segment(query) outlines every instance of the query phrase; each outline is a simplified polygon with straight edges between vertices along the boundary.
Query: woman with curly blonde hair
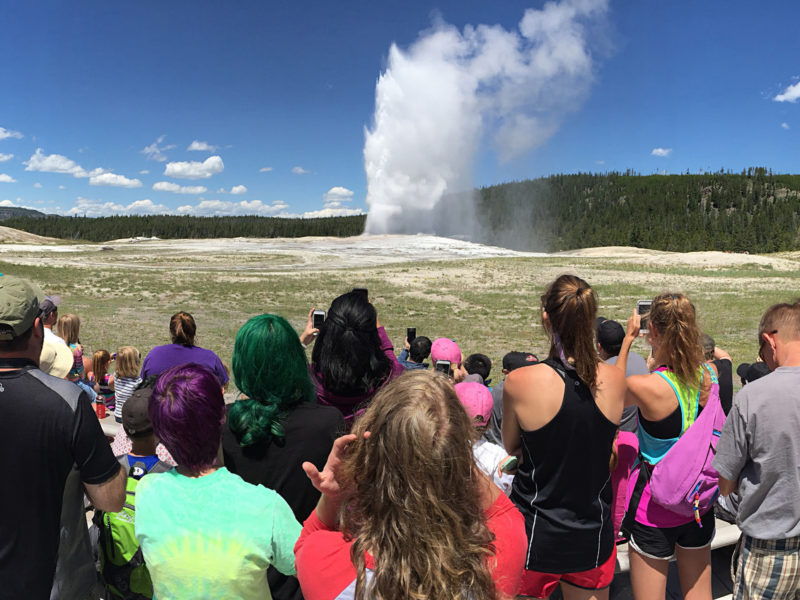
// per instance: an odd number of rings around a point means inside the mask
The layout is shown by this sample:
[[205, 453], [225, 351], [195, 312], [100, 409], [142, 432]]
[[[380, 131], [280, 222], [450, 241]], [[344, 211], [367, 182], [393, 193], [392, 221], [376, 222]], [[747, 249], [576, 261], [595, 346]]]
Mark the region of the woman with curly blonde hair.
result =
[[298, 578], [306, 600], [354, 599], [359, 600], [495, 600], [516, 595], [524, 561], [526, 543], [522, 517], [508, 499], [476, 466], [471, 448], [475, 431], [448, 378], [422, 371], [409, 371], [379, 391], [351, 434], [338, 438], [322, 472], [307, 462], [302, 467], [322, 495], [315, 511], [307, 519], [295, 549]]
[[[629, 377], [626, 403], [638, 406], [640, 462], [631, 473], [626, 515], [621, 528], [629, 539], [631, 580], [635, 599], [665, 598], [667, 575], [670, 559], [676, 557], [682, 591], [686, 600], [710, 600], [712, 596], [711, 583], [710, 546], [715, 530], [714, 509], [697, 516], [697, 520], [672, 512], [651, 496], [648, 472], [661, 460], [695, 420], [709, 399], [712, 382], [717, 381], [714, 367], [705, 363], [695, 308], [688, 297], [681, 293], [664, 293], [654, 297], [649, 314], [649, 332], [646, 337], [650, 344], [655, 368], [651, 374]], [[640, 317], [635, 312], [628, 322], [628, 328], [616, 365], [624, 371], [630, 347], [640, 330]]]

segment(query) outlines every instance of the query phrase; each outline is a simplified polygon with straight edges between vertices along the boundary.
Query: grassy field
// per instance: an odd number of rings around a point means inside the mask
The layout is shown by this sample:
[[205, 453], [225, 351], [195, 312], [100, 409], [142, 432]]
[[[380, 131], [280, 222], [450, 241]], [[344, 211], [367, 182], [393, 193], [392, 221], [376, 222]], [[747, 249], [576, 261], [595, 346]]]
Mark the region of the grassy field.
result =
[[[406, 327], [416, 327], [419, 335], [454, 337], [464, 353], [485, 352], [495, 363], [493, 379], [500, 380], [500, 358], [509, 350], [546, 351], [546, 341], [541, 327], [539, 298], [547, 283], [562, 272], [574, 273], [586, 279], [598, 292], [601, 316], [625, 322], [638, 299], [649, 298], [662, 291], [685, 291], [697, 305], [702, 328], [733, 356], [734, 365], [754, 360], [757, 350], [756, 332], [760, 315], [769, 304], [797, 297], [800, 267], [777, 270], [759, 263], [709, 267], [679, 266], [658, 263], [640, 264], [613, 258], [538, 257], [417, 261], [378, 266], [329, 268], [329, 255], [314, 261], [318, 268], [294, 268], [308, 259], [289, 254], [240, 254], [224, 256], [199, 252], [177, 254], [122, 247], [114, 252], [100, 252], [97, 246], [87, 245], [85, 250], [71, 254], [68, 260], [50, 254], [6, 253], [0, 256], [0, 272], [33, 278], [48, 293], [58, 293], [64, 298], [60, 313], [73, 312], [82, 318], [81, 340], [87, 352], [102, 348], [114, 351], [123, 345], [134, 345], [144, 354], [153, 346], [169, 342], [168, 320], [179, 309], [193, 313], [198, 325], [197, 344], [214, 350], [229, 365], [235, 334], [248, 317], [267, 311], [285, 316], [300, 332], [311, 307], [327, 309], [332, 299], [355, 286], [367, 287], [380, 319], [399, 353]], [[649, 350], [641, 340], [633, 348], [644, 355]]]

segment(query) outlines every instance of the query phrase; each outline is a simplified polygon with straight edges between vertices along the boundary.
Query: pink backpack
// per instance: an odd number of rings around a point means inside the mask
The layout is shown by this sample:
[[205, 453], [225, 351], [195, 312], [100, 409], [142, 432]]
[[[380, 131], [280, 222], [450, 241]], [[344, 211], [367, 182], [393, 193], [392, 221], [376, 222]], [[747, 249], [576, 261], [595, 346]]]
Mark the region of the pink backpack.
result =
[[651, 496], [661, 505], [678, 515], [693, 516], [700, 525], [700, 516], [712, 507], [719, 493], [718, 484], [719, 475], [712, 465], [721, 431], [726, 418], [720, 402], [718, 380], [713, 370], [705, 367], [710, 374], [712, 383], [707, 403], [696, 419], [656, 465], [651, 470], [649, 480]]

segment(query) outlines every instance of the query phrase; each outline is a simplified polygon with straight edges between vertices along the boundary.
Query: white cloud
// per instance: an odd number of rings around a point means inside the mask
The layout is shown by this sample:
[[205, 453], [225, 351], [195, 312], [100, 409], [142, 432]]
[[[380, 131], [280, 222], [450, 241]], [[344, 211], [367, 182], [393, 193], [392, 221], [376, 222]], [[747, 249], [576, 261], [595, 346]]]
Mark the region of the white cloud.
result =
[[669, 157], [672, 152], [672, 148], [665, 148], [655, 147], [651, 152], [651, 156], [664, 157]]
[[203, 200], [196, 205], [189, 205], [181, 206], [176, 210], [180, 214], [199, 216], [243, 216], [247, 215], [270, 216], [289, 216], [284, 211], [288, 208], [288, 204], [280, 200], [267, 204], [259, 200], [237, 202], [217, 200]]
[[326, 208], [316, 211], [310, 211], [306, 212], [301, 215], [302, 218], [320, 218], [327, 217], [348, 216], [352, 216], [364, 214], [362, 209], [336, 208]]
[[599, 160], [595, 161], [597, 165], [605, 165], [606, 161], [604, 160]]
[[41, 183], [37, 182], [33, 184], [33, 187], [39, 189], [43, 187]]
[[67, 211], [66, 215], [85, 215], [90, 217], [107, 216], [117, 214], [167, 214], [171, 212], [169, 208], [164, 205], [153, 203], [150, 199], [146, 199], [135, 201], [127, 205], [111, 202], [104, 202], [100, 200], [95, 200], [82, 197], [78, 197], [75, 205]]
[[26, 166], [25, 171], [58, 173], [63, 174], [70, 174], [77, 178], [95, 177], [108, 172], [106, 169], [98, 168], [88, 171], [79, 165], [74, 161], [62, 155], [56, 154], [44, 155], [41, 148], [37, 148], [35, 152], [28, 161], [22, 161]]
[[6, 199], [0, 201], [0, 206], [5, 207], [14, 207], [30, 209], [37, 210], [32, 207], [24, 205], [22, 197], [17, 197], [15, 201], [10, 201], [12, 200]]
[[128, 188], [137, 188], [142, 186], [142, 182], [137, 179], [130, 179], [122, 175], [111, 173], [104, 173], [102, 174], [90, 177], [89, 184], [93, 186], [108, 186]]
[[15, 154], [6, 154], [0, 153], [0, 163], [2, 162], [6, 162], [12, 159], [14, 155]]
[[171, 162], [166, 165], [164, 175], [176, 178], [191, 179], [200, 179], [209, 178], [213, 175], [222, 172], [224, 169], [222, 158], [216, 155], [208, 158], [204, 162], [191, 161]]
[[336, 186], [329, 189], [323, 196], [323, 207], [326, 209], [338, 209], [342, 207], [344, 203], [351, 202], [354, 194], [354, 192], [346, 188], [340, 186]]
[[310, 171], [303, 168], [304, 167], [298, 166], [296, 166], [291, 169], [292, 173], [296, 175], [304, 175], [310, 173]]
[[150, 173], [149, 170], [142, 170], [138, 172], [140, 173], [138, 174], [142, 175], [146, 175]]
[[167, 158], [164, 152], [175, 148], [175, 145], [167, 145], [161, 146], [166, 136], [161, 134], [154, 143], [142, 149], [140, 152], [146, 156], [150, 160], [154, 160], [160, 162], [165, 162]]
[[235, 185], [229, 191], [224, 188], [220, 188], [216, 193], [226, 194], [239, 195], [244, 194], [248, 192], [248, 188], [243, 185]]
[[9, 175], [4, 173], [0, 173], [0, 183], [14, 183], [17, 181], [14, 179]]
[[21, 139], [23, 136], [21, 132], [12, 130], [8, 130], [0, 126], [0, 140], [4, 139], [11, 138]]
[[67, 187], [63, 185], [59, 185], [58, 188], [60, 190], [65, 190], [66, 188]]
[[789, 130], [790, 128], [789, 124], [786, 122], [782, 122], [781, 124], [781, 128], [782, 128], [785, 130]]
[[273, 169], [274, 168], [270, 166], [266, 166], [259, 169], [259, 172], [263, 172], [261, 173], [267, 172], [271, 172]]
[[302, 218], [318, 218], [340, 216], [351, 216], [364, 214], [362, 209], [358, 208], [350, 208], [345, 205], [353, 200], [354, 192], [345, 187], [335, 186], [322, 195], [323, 209], [312, 211], [307, 211], [298, 216]]
[[162, 181], [153, 184], [152, 189], [158, 191], [164, 191], [179, 194], [202, 194], [207, 192], [207, 188], [203, 186], [181, 186], [175, 183]]
[[187, 151], [198, 151], [215, 152], [219, 146], [210, 145], [208, 142], [195, 140], [188, 146]]
[[779, 102], [789, 102], [793, 103], [800, 99], [800, 81], [794, 84], [789, 86], [781, 93], [775, 96], [772, 100]]

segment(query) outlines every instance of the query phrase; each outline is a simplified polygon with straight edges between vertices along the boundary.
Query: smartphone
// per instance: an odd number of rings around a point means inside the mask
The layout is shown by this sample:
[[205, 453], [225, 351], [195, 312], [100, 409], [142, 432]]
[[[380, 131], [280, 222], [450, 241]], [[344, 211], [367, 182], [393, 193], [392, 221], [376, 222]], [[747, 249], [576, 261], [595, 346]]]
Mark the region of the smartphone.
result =
[[416, 334], [416, 328], [414, 327], [408, 327], [407, 330], [406, 336], [406, 340], [410, 343], [417, 337]]
[[640, 327], [640, 334], [647, 334], [649, 331], [649, 314], [652, 302], [652, 300], [638, 300], [636, 309], [641, 318]]
[[519, 463], [519, 459], [515, 456], [509, 456], [500, 464], [499, 469], [504, 473], [511, 473], [517, 470]]
[[320, 329], [324, 322], [326, 314], [324, 310], [314, 310], [312, 314], [312, 324], [315, 329]]
[[352, 292], [363, 294], [364, 298], [367, 299], [368, 297], [368, 292], [367, 288], [353, 288]]
[[441, 360], [436, 363], [435, 367], [435, 371], [443, 373], [449, 376], [450, 372], [451, 365], [450, 361]]

